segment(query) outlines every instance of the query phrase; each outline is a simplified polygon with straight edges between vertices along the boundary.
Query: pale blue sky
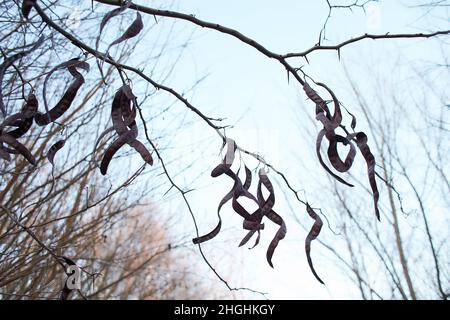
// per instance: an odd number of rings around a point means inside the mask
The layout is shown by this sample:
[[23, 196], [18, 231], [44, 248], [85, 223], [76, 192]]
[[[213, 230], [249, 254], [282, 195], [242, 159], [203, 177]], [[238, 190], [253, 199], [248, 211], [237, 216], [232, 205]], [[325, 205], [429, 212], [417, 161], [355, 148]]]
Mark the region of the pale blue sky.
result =
[[[307, 174], [302, 170], [314, 163], [314, 138], [310, 141], [302, 141], [298, 127], [302, 115], [299, 103], [306, 100], [302, 90], [294, 81], [287, 83], [286, 73], [280, 64], [265, 57], [252, 48], [227, 35], [199, 28], [187, 22], [178, 22], [176, 30], [187, 35], [193, 32], [193, 39], [167, 84], [181, 91], [190, 87], [195, 80], [204, 75], [209, 75], [196, 89], [195, 94], [189, 96], [191, 102], [207, 115], [227, 118], [226, 124], [235, 124], [235, 128], [228, 130], [227, 135], [235, 139], [239, 145], [264, 155], [268, 161], [287, 174], [295, 186], [306, 190], [318, 180], [327, 178], [318, 166], [316, 172]], [[266, 246], [277, 229], [269, 227], [265, 230], [261, 245], [252, 251], [242, 248], [238, 249], [239, 237], [245, 233], [239, 230], [242, 222], [228, 207], [223, 210], [225, 232], [204, 245], [208, 256], [221, 273], [235, 286], [245, 286], [270, 293], [268, 297], [276, 299], [323, 299], [336, 298], [343, 299], [360, 297], [352, 284], [336, 270], [324, 256], [326, 252], [317, 244], [313, 244], [313, 256], [318, 272], [322, 274], [327, 286], [320, 285], [309, 271], [304, 252], [305, 231], [289, 217], [286, 200], [277, 185], [277, 211], [289, 221], [287, 238], [281, 242], [274, 257], [274, 271], [266, 264], [265, 257]], [[236, 29], [275, 52], [302, 51], [314, 45], [328, 11], [325, 1], [294, 1], [239, 0], [220, 1], [182, 0], [174, 6], [177, 10]], [[369, 80], [376, 74], [382, 74], [389, 80], [404, 79], [408, 74], [392, 73], [394, 66], [432, 61], [443, 55], [434, 40], [413, 39], [409, 40], [368, 40], [343, 48], [340, 62], [335, 52], [317, 52], [309, 56], [309, 65], [301, 58], [295, 66], [305, 65], [305, 71], [316, 80], [327, 83], [345, 104], [352, 107], [345, 78], [344, 65], [363, 89], [370, 91]], [[414, 1], [381, 1], [369, 8], [366, 16], [362, 10], [336, 10], [327, 27], [328, 44], [333, 44], [364, 33], [383, 33], [424, 32], [434, 28], [449, 29], [448, 21], [439, 18], [449, 16], [444, 10], [436, 17], [420, 19], [422, 10], [407, 8]], [[200, 223], [201, 234], [207, 232], [216, 224], [216, 206], [232, 184], [226, 178], [212, 179], [207, 171], [196, 183], [197, 190], [188, 195]], [[175, 134], [173, 141], [175, 153], [208, 136], [216, 142], [200, 145], [186, 153], [185, 162], [197, 160], [192, 170], [211, 168], [221, 160], [218, 154], [221, 141], [215, 137], [214, 131], [201, 122]], [[162, 206], [169, 211], [176, 212], [180, 217], [180, 228], [193, 230], [189, 214], [180, 202], [173, 200]], [[187, 173], [177, 181], [188, 185], [194, 174]], [[293, 208], [301, 212], [305, 209], [288, 196]], [[320, 206], [312, 194], [307, 194], [308, 201]], [[298, 156], [305, 162], [305, 167], [298, 165]], [[156, 7], [165, 1], [153, 1]], [[188, 113], [188, 118], [195, 119], [194, 115]], [[181, 104], [177, 110], [185, 112]], [[210, 272], [208, 277], [217, 282]], [[359, 123], [360, 129], [364, 129], [364, 123]], [[249, 166], [256, 164], [248, 159]], [[311, 223], [306, 216], [304, 222]], [[229, 233], [231, 227], [236, 233]]]

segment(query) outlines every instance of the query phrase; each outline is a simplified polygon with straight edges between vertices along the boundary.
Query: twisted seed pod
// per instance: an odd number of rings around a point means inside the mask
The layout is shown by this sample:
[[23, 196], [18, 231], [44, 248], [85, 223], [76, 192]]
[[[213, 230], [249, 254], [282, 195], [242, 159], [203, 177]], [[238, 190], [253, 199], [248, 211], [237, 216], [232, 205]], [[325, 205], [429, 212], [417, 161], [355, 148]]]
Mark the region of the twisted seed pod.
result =
[[249, 189], [251, 182], [251, 173], [249, 169], [245, 167], [246, 175], [246, 179], [244, 185], [242, 183], [238, 175], [231, 171], [229, 168], [225, 173], [227, 175], [232, 179], [233, 179], [234, 183], [231, 189], [222, 199], [219, 204], [217, 209], [217, 213], [219, 221], [215, 228], [211, 231], [203, 236], [198, 237], [193, 239], [193, 243], [198, 244], [210, 240], [216, 236], [220, 231], [222, 223], [222, 219], [220, 213], [222, 207], [237, 194], [239, 194], [240, 186], [245, 190]]
[[334, 105], [334, 112], [332, 117], [331, 120], [332, 123], [334, 128], [336, 128], [341, 124], [342, 120], [342, 113], [341, 111], [339, 102], [336, 96], [332, 90], [324, 84], [322, 83], [318, 83], [316, 84], [326, 89], [332, 98]]
[[23, 145], [15, 139], [9, 135], [5, 133], [3, 133], [0, 137], [0, 141], [1, 141], [7, 144], [27, 159], [30, 164], [35, 165], [36, 165], [36, 161], [34, 157], [28, 149]]
[[284, 239], [287, 232], [287, 230], [286, 225], [284, 221], [275, 211], [272, 210], [266, 214], [267, 218], [273, 222], [280, 226], [277, 232], [269, 245], [266, 255], [266, 258], [270, 266], [273, 268], [272, 259], [274, 252], [277, 247], [280, 240]]
[[[135, 19], [132, 23], [127, 29], [122, 36], [112, 42], [109, 46], [110, 47], [117, 44], [134, 37], [138, 35], [144, 27], [141, 15], [137, 10]], [[109, 47], [107, 51], [108, 52], [109, 51]]]
[[331, 120], [331, 116], [330, 111], [325, 101], [319, 96], [315, 90], [311, 88], [309, 84], [305, 82], [304, 86], [303, 84], [303, 89], [310, 100], [311, 99], [316, 105], [316, 115], [320, 114], [321, 113], [325, 113], [326, 118], [330, 120]]
[[[333, 135], [331, 139], [329, 139], [329, 146], [327, 152], [330, 162], [335, 169], [340, 172], [347, 172], [351, 167], [354, 161], [356, 153], [356, 149], [351, 141], [344, 137], [339, 135]], [[350, 148], [344, 161], [342, 161], [338, 153], [337, 148], [337, 143], [341, 143], [345, 145], [349, 145]]]
[[315, 239], [317, 238], [320, 233], [323, 224], [321, 219], [320, 216], [315, 213], [308, 203], [306, 204], [307, 212], [310, 217], [314, 219], [315, 221], [312, 227], [305, 240], [305, 250], [309, 266], [313, 274], [320, 283], [325, 284], [317, 274], [314, 268], [310, 254], [311, 248], [311, 242]]
[[347, 182], [343, 179], [332, 172], [324, 162], [321, 155], [320, 149], [322, 141], [327, 131], [323, 128], [319, 133], [316, 142], [316, 153], [318, 157], [319, 161], [319, 162], [324, 169], [332, 176], [337, 180], [342, 183], [351, 187], [354, 187], [354, 185]]
[[137, 135], [136, 131], [132, 130], [130, 130], [130, 131], [118, 137], [108, 148], [105, 152], [105, 153], [100, 165], [100, 170], [102, 175], [106, 175], [109, 164], [116, 152], [124, 145], [129, 142], [133, 139], [135, 139]]
[[[258, 202], [260, 203], [261, 213], [268, 218], [273, 222], [280, 226], [277, 232], [269, 245], [268, 249], [266, 253], [266, 258], [270, 266], [273, 268], [272, 258], [275, 250], [280, 242], [286, 236], [287, 230], [284, 220], [272, 209], [275, 203], [275, 197], [274, 190], [273, 186], [264, 169], [260, 169], [259, 174], [259, 179], [257, 195], [258, 197]], [[262, 184], [269, 192], [269, 196], [265, 200], [262, 193]]]
[[[35, 116], [35, 121], [38, 125], [43, 126], [48, 124], [56, 120], [64, 114], [71, 106], [79, 90], [85, 81], [83, 76], [75, 69], [78, 68], [89, 71], [89, 66], [86, 62], [80, 61], [77, 59], [72, 59], [56, 66], [46, 75], [43, 86], [43, 97], [46, 113], [42, 113], [38, 112]], [[55, 107], [49, 110], [46, 95], [46, 84], [53, 73], [60, 69], [67, 69], [75, 79], [71, 84]]]
[[220, 164], [212, 170], [211, 175], [213, 177], [217, 177], [228, 171], [231, 167], [234, 161], [235, 157], [235, 152], [237, 148], [237, 146], [234, 140], [229, 138], [226, 139], [227, 150], [226, 154], [221, 164]]
[[48, 151], [46, 156], [49, 161], [53, 166], [54, 163], [54, 158], [57, 152], [64, 146], [66, 141], [63, 139], [58, 141], [50, 147], [49, 151]]
[[370, 185], [372, 190], [374, 206], [375, 213], [378, 220], [380, 221], [380, 215], [378, 205], [379, 197], [379, 193], [375, 177], [375, 168], [376, 162], [374, 157], [367, 143], [367, 138], [366, 134], [362, 132], [357, 132], [359, 133], [354, 134], [356, 138], [356, 143], [367, 164], [367, 171]]

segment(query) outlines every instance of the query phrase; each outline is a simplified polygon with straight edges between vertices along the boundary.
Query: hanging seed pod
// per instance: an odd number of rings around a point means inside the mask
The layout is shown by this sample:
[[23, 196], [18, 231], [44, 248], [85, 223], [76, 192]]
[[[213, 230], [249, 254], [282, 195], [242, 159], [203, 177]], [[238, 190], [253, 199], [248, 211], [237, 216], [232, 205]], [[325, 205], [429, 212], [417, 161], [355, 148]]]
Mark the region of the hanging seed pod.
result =
[[315, 239], [317, 238], [320, 233], [323, 224], [321, 219], [320, 216], [315, 213], [308, 203], [306, 204], [307, 212], [310, 217], [314, 219], [315, 221], [311, 229], [306, 238], [305, 243], [305, 250], [307, 258], [308, 263], [311, 270], [316, 279], [321, 283], [324, 284], [324, 283], [321, 279], [317, 274], [314, 268], [311, 257], [310, 253], [311, 249], [311, 242]]
[[15, 139], [9, 135], [5, 133], [3, 133], [0, 137], [0, 141], [5, 143], [12, 147], [12, 148], [26, 158], [30, 164], [35, 165], [36, 165], [36, 161], [34, 157], [28, 149], [23, 145]]
[[49, 161], [53, 166], [54, 163], [54, 158], [57, 152], [64, 146], [66, 141], [63, 139], [61, 140], [60, 140], [51, 146], [46, 156]]
[[[80, 61], [77, 59], [70, 59], [70, 60], [54, 67], [46, 76], [43, 86], [43, 97], [46, 113], [42, 113], [38, 112], [35, 116], [35, 121], [38, 125], [43, 126], [55, 121], [63, 115], [71, 106], [79, 90], [85, 81], [83, 76], [75, 69], [78, 68], [89, 71], [89, 65], [85, 62]], [[46, 95], [46, 84], [53, 73], [60, 69], [67, 69], [75, 79], [74, 80], [54, 108], [49, 110]]]
[[23, 0], [21, 10], [23, 16], [27, 21], [28, 19], [28, 18], [32, 8], [33, 8], [36, 3], [36, 0]]

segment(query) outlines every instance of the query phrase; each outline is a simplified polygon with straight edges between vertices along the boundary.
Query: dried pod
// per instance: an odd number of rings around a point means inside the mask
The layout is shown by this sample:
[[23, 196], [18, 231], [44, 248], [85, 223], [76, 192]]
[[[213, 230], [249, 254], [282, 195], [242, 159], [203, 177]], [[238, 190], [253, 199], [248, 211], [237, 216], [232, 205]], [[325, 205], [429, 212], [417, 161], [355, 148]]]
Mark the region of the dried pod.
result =
[[233, 163], [235, 158], [235, 154], [237, 147], [236, 143], [233, 139], [227, 138], [226, 140], [227, 150], [226, 154], [221, 164], [220, 164], [212, 170], [211, 175], [213, 177], [217, 177], [228, 171], [231, 167]]
[[137, 134], [137, 132], [133, 130], [130, 130], [130, 131], [118, 137], [108, 148], [105, 152], [105, 153], [100, 165], [100, 170], [102, 174], [102, 175], [106, 175], [109, 164], [112, 159], [114, 155], [122, 146], [136, 138]]
[[315, 239], [317, 238], [320, 233], [323, 224], [321, 219], [319, 215], [315, 213], [308, 203], [306, 204], [307, 212], [310, 217], [314, 219], [315, 221], [311, 229], [306, 238], [305, 243], [305, 250], [309, 266], [313, 274], [320, 283], [324, 284], [324, 283], [317, 274], [314, 268], [311, 257], [310, 253], [311, 249], [311, 242]]
[[32, 8], [33, 8], [36, 3], [36, 0], [23, 0], [21, 10], [23, 17], [28, 20], [28, 18]]
[[272, 259], [274, 252], [277, 247], [280, 240], [284, 239], [285, 236], [287, 232], [287, 229], [284, 221], [275, 211], [271, 210], [270, 212], [266, 214], [267, 218], [273, 222], [280, 226], [278, 231], [277, 232], [269, 245], [266, 255], [266, 258], [270, 266], [273, 268]]
[[[347, 172], [351, 167], [353, 163], [356, 153], [356, 149], [351, 141], [345, 137], [338, 135], [332, 135], [331, 139], [329, 139], [329, 145], [327, 153], [329, 158], [330, 162], [335, 169], [340, 172]], [[350, 148], [344, 161], [342, 161], [338, 153], [337, 146], [338, 143], [341, 143], [345, 145], [349, 145]]]
[[11, 136], [5, 133], [3, 133], [0, 137], [0, 141], [5, 143], [12, 147], [15, 150], [27, 159], [30, 164], [35, 165], [36, 165], [36, 161], [34, 157], [28, 149], [14, 138]]
[[334, 112], [332, 118], [331, 116], [331, 121], [333, 125], [334, 128], [336, 128], [341, 124], [342, 120], [342, 113], [341, 111], [339, 102], [336, 96], [333, 91], [324, 84], [322, 83], [318, 83], [316, 84], [326, 89], [332, 98], [334, 105]]
[[351, 187], [354, 187], [354, 185], [347, 182], [343, 179], [332, 172], [324, 162], [322, 158], [320, 150], [322, 141], [324, 137], [327, 132], [324, 128], [319, 133], [316, 142], [316, 153], [318, 157], [319, 161], [319, 162], [324, 169], [332, 176], [337, 180], [342, 183]]
[[66, 141], [63, 139], [61, 140], [60, 140], [51, 146], [46, 156], [49, 161], [53, 166], [54, 163], [54, 158], [57, 152], [64, 146]]
[[122, 36], [112, 42], [109, 46], [110, 47], [117, 44], [134, 37], [138, 35], [144, 27], [141, 15], [137, 10], [135, 19], [132, 23], [127, 29]]
[[351, 135], [354, 135], [356, 139], [356, 143], [367, 164], [367, 171], [370, 185], [372, 190], [375, 213], [378, 220], [380, 220], [380, 215], [378, 206], [379, 194], [375, 177], [375, 163], [376, 165], [375, 159], [367, 143], [367, 137], [364, 132], [360, 132]]
[[[47, 113], [42, 113], [38, 112], [35, 116], [35, 120], [38, 125], [43, 126], [48, 124], [56, 120], [60, 117], [69, 109], [75, 98], [79, 90], [85, 81], [83, 76], [75, 68], [80, 68], [84, 70], [89, 70], [89, 65], [85, 62], [80, 61], [77, 59], [72, 59], [54, 67], [46, 76], [43, 86], [43, 94], [44, 106]], [[49, 110], [46, 96], [46, 84], [50, 77], [55, 71], [61, 69], [67, 69], [72, 75], [75, 79], [71, 84], [55, 107]]]
[[326, 118], [330, 120], [331, 120], [331, 115], [328, 107], [325, 101], [318, 95], [316, 91], [311, 88], [309, 84], [305, 82], [303, 86], [303, 89], [310, 100], [311, 99], [316, 105], [316, 115], [320, 114], [321, 113], [325, 113]]

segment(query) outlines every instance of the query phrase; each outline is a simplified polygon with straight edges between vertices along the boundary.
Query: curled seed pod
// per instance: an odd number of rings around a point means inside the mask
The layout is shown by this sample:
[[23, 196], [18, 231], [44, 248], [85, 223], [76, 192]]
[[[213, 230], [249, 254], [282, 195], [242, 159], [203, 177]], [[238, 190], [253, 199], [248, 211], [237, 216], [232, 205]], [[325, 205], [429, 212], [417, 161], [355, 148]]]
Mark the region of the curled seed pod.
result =
[[379, 194], [375, 177], [375, 166], [376, 162], [374, 157], [367, 143], [367, 138], [366, 134], [362, 132], [357, 132], [359, 133], [354, 134], [356, 139], [356, 143], [367, 164], [367, 171], [370, 185], [372, 190], [374, 206], [376, 216], [379, 221], [380, 219], [380, 215], [378, 206]]
[[34, 116], [37, 111], [38, 106], [38, 102], [34, 94], [30, 94], [27, 99], [27, 100], [22, 109], [22, 111], [10, 117], [6, 118], [0, 126], [0, 135], [5, 126], [13, 126], [18, 128], [9, 131], [6, 133], [16, 139], [21, 137], [28, 132], [32, 125]]
[[307, 258], [308, 263], [311, 270], [316, 279], [321, 283], [324, 284], [324, 283], [321, 279], [317, 274], [314, 268], [311, 257], [310, 253], [311, 249], [311, 242], [315, 239], [317, 238], [320, 233], [323, 224], [321, 219], [320, 216], [315, 213], [308, 203], [306, 204], [307, 212], [310, 217], [314, 219], [315, 221], [311, 229], [306, 238], [305, 243], [305, 250]]
[[[135, 19], [132, 23], [127, 29], [122, 36], [112, 42], [109, 46], [110, 47], [117, 44], [134, 37], [138, 35], [144, 27], [141, 15], [137, 10]], [[108, 49], [107, 52], [109, 51]]]
[[284, 239], [287, 232], [287, 229], [284, 220], [274, 211], [272, 210], [266, 214], [267, 218], [273, 222], [280, 226], [277, 232], [269, 245], [266, 255], [266, 258], [270, 266], [273, 268], [272, 257], [276, 248], [281, 240]]
[[130, 109], [131, 100], [125, 92], [129, 87], [128, 85], [124, 85], [117, 91], [115, 95], [112, 103], [111, 112], [111, 117], [114, 128], [119, 135], [123, 134], [128, 132], [127, 125], [131, 125], [134, 121], [134, 119], [129, 118], [130, 124], [125, 123], [124, 118], [124, 114], [123, 114], [125, 110]]
[[[238, 193], [239, 187], [243, 184], [239, 178], [238, 174], [234, 174], [229, 168], [226, 173], [232, 180], [233, 178], [234, 183], [231, 189], [222, 199], [219, 204], [217, 209], [217, 213], [219, 221], [214, 229], [208, 233], [202, 236], [193, 239], [193, 244], [197, 244], [213, 239], [220, 231], [222, 223], [222, 219], [220, 213], [222, 207]], [[243, 187], [246, 191], [250, 187], [251, 181], [251, 173], [249, 169], [245, 167], [246, 174], [246, 178], [245, 183]]]
[[54, 163], [54, 158], [57, 152], [64, 146], [66, 141], [63, 139], [61, 140], [60, 140], [51, 146], [46, 156], [49, 161], [53, 166]]
[[[329, 142], [329, 146], [327, 151], [330, 162], [335, 169], [340, 172], [347, 172], [351, 167], [354, 161], [356, 153], [356, 149], [351, 141], [344, 137], [339, 135], [333, 135]], [[342, 161], [338, 153], [337, 148], [337, 143], [341, 143], [345, 145], [349, 145], [350, 148], [344, 161]]]
[[[280, 242], [285, 236], [287, 232], [287, 229], [283, 219], [272, 209], [275, 203], [275, 195], [273, 186], [264, 169], [260, 169], [259, 174], [259, 180], [257, 194], [259, 204], [261, 210], [261, 214], [265, 216], [270, 220], [276, 224], [280, 226], [277, 232], [271, 242], [266, 253], [266, 258], [270, 266], [273, 268], [272, 258], [275, 250]], [[264, 199], [262, 191], [262, 185], [266, 188], [269, 193], [268, 199]]]
[[[143, 23], [141, 15], [138, 11], [135, 19], [132, 23], [123, 34], [109, 45], [106, 51], [105, 56], [106, 58], [109, 54], [109, 50], [112, 46], [129, 39], [134, 37], [139, 34], [143, 27]], [[96, 50], [98, 50], [101, 36], [103, 30], [106, 25], [110, 19], [120, 14], [124, 11], [131, 5], [132, 1], [124, 1], [121, 6], [121, 7], [114, 9], [106, 14], [103, 18], [100, 24], [100, 31], [98, 36], [96, 40]], [[99, 69], [101, 75], [104, 80], [104, 78], [102, 66], [97, 59], [97, 65]]]
[[20, 138], [21, 137], [28, 132], [28, 131], [31, 127], [33, 122], [33, 118], [27, 118], [29, 119], [25, 119], [19, 123], [18, 124], [17, 128], [9, 131], [6, 133], [16, 139]]
[[153, 165], [153, 159], [150, 152], [147, 149], [141, 142], [135, 139], [134, 139], [127, 143], [136, 150], [141, 156], [144, 161], [150, 165]]
[[[79, 90], [85, 81], [83, 76], [75, 68], [80, 68], [84, 70], [89, 70], [89, 65], [85, 62], [80, 61], [77, 59], [70, 59], [70, 60], [60, 64], [54, 67], [46, 76], [43, 86], [43, 94], [44, 106], [47, 113], [42, 113], [38, 112], [35, 116], [35, 120], [38, 125], [43, 126], [48, 124], [56, 120], [60, 117], [69, 109], [75, 98]], [[55, 107], [49, 110], [46, 96], [46, 85], [49, 79], [53, 73], [60, 69], [68, 69], [69, 71], [75, 79], [71, 84]]]
[[316, 153], [318, 157], [320, 163], [323, 168], [332, 176], [338, 181], [342, 183], [351, 187], [354, 187], [354, 185], [347, 182], [343, 179], [332, 172], [324, 162], [321, 155], [320, 149], [322, 141], [326, 133], [326, 129], [322, 129], [319, 133], [316, 142]]
[[0, 137], [0, 141], [1, 141], [7, 144], [27, 159], [30, 164], [35, 165], [36, 165], [36, 161], [34, 157], [28, 149], [14, 138], [7, 134], [3, 133]]
[[0, 132], [4, 130], [5, 127], [10, 126], [20, 126], [21, 123], [26, 119], [24, 114], [20, 112], [18, 113], [17, 113], [5, 118], [4, 120], [0, 125]]
[[[136, 108], [134, 105], [135, 97], [132, 92], [131, 89], [128, 85], [123, 85], [116, 93], [113, 100], [111, 110], [111, 118], [113, 123], [113, 127], [119, 136], [120, 136], [129, 132], [128, 127], [135, 132], [135, 136], [137, 137], [138, 131], [135, 120], [136, 114]], [[153, 159], [150, 152], [147, 149], [141, 142], [135, 139], [133, 139], [126, 142], [139, 153], [146, 163], [153, 165]], [[133, 100], [133, 107], [131, 107], [131, 103]]]
[[235, 158], [235, 154], [237, 147], [236, 143], [233, 139], [227, 138], [226, 140], [227, 150], [226, 154], [221, 164], [220, 164], [212, 170], [211, 175], [213, 177], [217, 177], [228, 171], [231, 167], [233, 163]]
[[321, 113], [325, 113], [325, 116], [330, 120], [331, 120], [331, 116], [330, 111], [326, 103], [309, 84], [305, 82], [304, 86], [303, 84], [303, 89], [310, 100], [311, 99], [316, 105], [316, 115], [320, 114]]
[[116, 152], [124, 145], [132, 140], [136, 138], [136, 131], [132, 130], [118, 137], [110, 146], [105, 152], [105, 153], [100, 165], [100, 170], [102, 174], [102, 175], [106, 175], [109, 164], [113, 157]]
[[101, 34], [104, 28], [110, 19], [120, 14], [127, 9], [131, 5], [131, 1], [123, 1], [121, 6], [112, 10], [105, 14], [100, 24], [100, 29], [99, 34], [96, 41], [96, 49], [98, 49], [98, 47], [100, 39]]
[[36, 3], [36, 0], [23, 0], [21, 10], [23, 17], [28, 20], [28, 18], [32, 8], [33, 8]]
[[341, 111], [339, 102], [336, 96], [333, 91], [324, 84], [322, 83], [318, 83], [316, 84], [326, 89], [332, 98], [334, 105], [334, 112], [332, 117], [331, 120], [334, 128], [336, 128], [341, 124], [342, 120], [342, 113]]

